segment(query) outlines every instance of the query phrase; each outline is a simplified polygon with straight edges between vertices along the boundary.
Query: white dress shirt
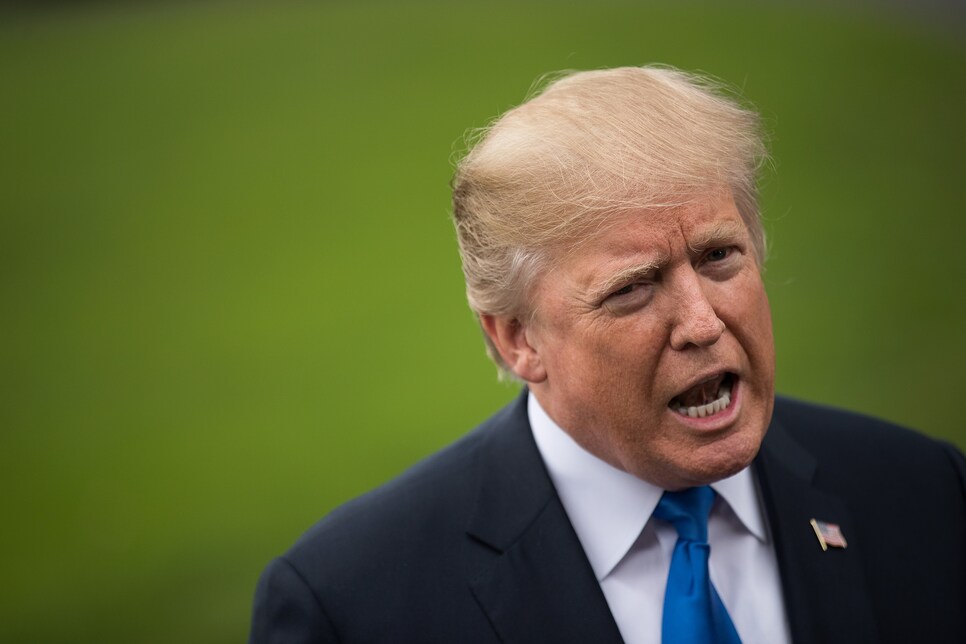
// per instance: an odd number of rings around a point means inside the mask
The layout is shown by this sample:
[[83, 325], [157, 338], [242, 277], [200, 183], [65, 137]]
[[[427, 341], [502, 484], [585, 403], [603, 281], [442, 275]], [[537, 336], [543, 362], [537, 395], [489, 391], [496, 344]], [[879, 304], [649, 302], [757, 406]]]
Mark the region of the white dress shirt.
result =
[[[533, 434], [552, 481], [595, 574], [626, 644], [660, 644], [664, 592], [677, 532], [672, 525], [651, 516], [665, 490], [614, 467], [583, 449], [547, 415], [534, 396], [529, 394], [528, 413]], [[748, 468], [711, 486], [718, 495], [709, 518], [710, 576], [744, 644], [786, 644], [791, 641], [782, 598], [779, 574], [774, 549], [752, 470]]]

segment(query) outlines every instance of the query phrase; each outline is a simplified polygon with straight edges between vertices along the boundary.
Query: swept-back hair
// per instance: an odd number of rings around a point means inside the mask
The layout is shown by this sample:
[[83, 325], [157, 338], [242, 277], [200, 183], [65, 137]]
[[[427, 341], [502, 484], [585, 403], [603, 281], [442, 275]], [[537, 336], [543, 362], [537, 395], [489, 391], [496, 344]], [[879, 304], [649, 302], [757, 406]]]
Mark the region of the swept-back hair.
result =
[[[527, 101], [503, 114], [474, 136], [475, 143], [458, 164], [453, 184], [453, 212], [470, 306], [476, 314], [511, 315], [522, 319], [532, 313], [527, 296], [538, 275], [620, 213], [680, 207], [728, 188], [749, 231], [759, 266], [765, 259], [765, 240], [757, 203], [757, 172], [767, 156], [757, 113], [741, 105], [722, 86], [706, 78], [664, 66], [644, 66], [572, 73], [559, 77]], [[485, 333], [489, 355], [505, 373], [507, 367]]]

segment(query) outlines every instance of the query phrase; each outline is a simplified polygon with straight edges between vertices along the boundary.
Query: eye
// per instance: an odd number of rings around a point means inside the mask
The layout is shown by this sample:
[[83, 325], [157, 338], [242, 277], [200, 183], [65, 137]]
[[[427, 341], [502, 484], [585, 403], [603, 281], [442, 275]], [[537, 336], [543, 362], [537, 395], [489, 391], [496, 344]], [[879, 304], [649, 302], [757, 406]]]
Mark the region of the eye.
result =
[[718, 280], [728, 279], [740, 271], [744, 263], [741, 259], [743, 254], [741, 247], [732, 245], [708, 249], [701, 258], [695, 268], [709, 277]]
[[629, 294], [636, 288], [641, 285], [633, 283], [625, 286], [617, 290], [611, 294], [611, 297], [617, 297]]
[[614, 291], [603, 300], [602, 307], [618, 316], [627, 314], [646, 305], [652, 294], [653, 290], [652, 285], [646, 282], [633, 282]]

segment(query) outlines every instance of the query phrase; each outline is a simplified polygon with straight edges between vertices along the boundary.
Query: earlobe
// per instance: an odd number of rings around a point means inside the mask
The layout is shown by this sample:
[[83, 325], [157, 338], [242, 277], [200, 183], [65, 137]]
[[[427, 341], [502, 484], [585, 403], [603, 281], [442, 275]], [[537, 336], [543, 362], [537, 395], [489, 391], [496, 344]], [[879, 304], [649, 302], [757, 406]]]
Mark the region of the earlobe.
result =
[[538, 383], [546, 380], [547, 375], [537, 350], [531, 343], [525, 326], [516, 317], [481, 314], [480, 319], [481, 326], [499, 353], [505, 363], [516, 376], [529, 383]]

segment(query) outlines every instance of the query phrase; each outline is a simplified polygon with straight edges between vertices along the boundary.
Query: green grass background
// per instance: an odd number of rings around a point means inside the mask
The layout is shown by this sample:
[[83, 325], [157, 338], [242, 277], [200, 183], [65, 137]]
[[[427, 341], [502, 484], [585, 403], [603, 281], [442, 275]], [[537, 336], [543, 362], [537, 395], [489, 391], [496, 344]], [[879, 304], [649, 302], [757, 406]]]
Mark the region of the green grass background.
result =
[[959, 408], [966, 343], [963, 330], [966, 54], [960, 31], [890, 14], [770, 5], [720, 8], [695, 4], [514, 2], [106, 5], [0, 13], [0, 575], [0, 642], [236, 642], [246, 637], [252, 589], [262, 566], [334, 505], [379, 483], [463, 433], [515, 393], [496, 381], [463, 298], [457, 253], [447, 213], [451, 158], [463, 133], [521, 100], [536, 77], [551, 70], [662, 62], [711, 73], [741, 88], [767, 119], [775, 162], [762, 187], [772, 251], [767, 278], [774, 309], [780, 391], [877, 414], [966, 446]]

